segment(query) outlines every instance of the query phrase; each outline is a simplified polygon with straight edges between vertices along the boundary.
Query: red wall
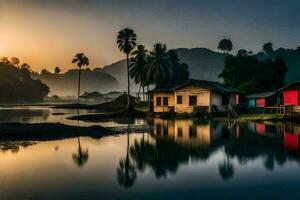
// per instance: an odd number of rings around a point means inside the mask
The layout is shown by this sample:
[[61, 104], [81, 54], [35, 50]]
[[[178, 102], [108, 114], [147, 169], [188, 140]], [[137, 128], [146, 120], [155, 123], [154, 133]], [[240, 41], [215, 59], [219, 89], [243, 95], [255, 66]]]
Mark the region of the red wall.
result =
[[286, 89], [288, 90], [284, 90], [284, 105], [299, 105], [299, 101], [298, 97], [299, 95], [299, 91], [296, 89]]
[[231, 94], [230, 97], [230, 105], [238, 105], [239, 103], [239, 95], [237, 94]]
[[257, 99], [256, 100], [256, 107], [265, 107], [265, 98], [259, 98]]
[[299, 148], [298, 136], [296, 135], [295, 135], [285, 132], [284, 135], [284, 147], [289, 150], [293, 150], [297, 151]]
[[264, 135], [266, 132], [266, 128], [265, 124], [256, 124], [255, 126], [256, 130], [256, 133], [262, 135]]

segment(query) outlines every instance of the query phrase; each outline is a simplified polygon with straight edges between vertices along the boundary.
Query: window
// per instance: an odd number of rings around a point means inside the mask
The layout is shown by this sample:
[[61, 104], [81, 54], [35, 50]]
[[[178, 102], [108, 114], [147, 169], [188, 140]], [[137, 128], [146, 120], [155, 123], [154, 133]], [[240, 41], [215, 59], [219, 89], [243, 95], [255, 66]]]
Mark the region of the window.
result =
[[177, 104], [182, 104], [182, 96], [177, 96]]
[[190, 106], [194, 106], [197, 105], [197, 96], [189, 96], [189, 104]]
[[178, 133], [178, 137], [182, 137], [183, 135], [183, 131], [181, 127], [178, 127], [177, 131]]
[[157, 106], [161, 106], [161, 97], [156, 97], [156, 100]]
[[168, 106], [168, 97], [163, 97], [163, 104], [164, 106]]

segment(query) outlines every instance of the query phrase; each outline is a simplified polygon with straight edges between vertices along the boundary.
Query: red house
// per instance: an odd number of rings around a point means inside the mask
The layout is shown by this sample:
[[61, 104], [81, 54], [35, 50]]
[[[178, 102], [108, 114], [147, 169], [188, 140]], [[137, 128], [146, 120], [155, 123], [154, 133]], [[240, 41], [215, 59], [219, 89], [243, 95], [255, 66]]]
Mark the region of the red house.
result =
[[280, 89], [282, 91], [283, 95], [283, 104], [286, 105], [292, 105], [294, 106], [294, 110], [296, 111], [300, 109], [300, 81], [297, 81], [284, 87]]

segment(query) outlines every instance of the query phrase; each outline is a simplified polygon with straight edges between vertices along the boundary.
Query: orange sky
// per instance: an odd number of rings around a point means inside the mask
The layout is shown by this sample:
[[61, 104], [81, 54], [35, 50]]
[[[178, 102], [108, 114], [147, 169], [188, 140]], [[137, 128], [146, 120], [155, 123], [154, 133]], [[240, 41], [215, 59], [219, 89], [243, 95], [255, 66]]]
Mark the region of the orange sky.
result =
[[299, 25], [299, 13], [300, 5], [299, 1], [287, 1], [273, 0], [278, 3], [270, 4], [268, 0], [258, 0], [246, 1], [228, 0], [224, 1], [216, 0], [192, 0], [186, 1], [178, 0], [55, 0], [0, 0], [0, 57], [4, 56], [9, 57], [16, 56], [30, 65], [35, 72], [45, 68], [51, 71], [57, 66], [61, 67], [64, 71], [77, 66], [71, 64], [71, 60], [76, 53], [84, 52], [90, 59], [90, 68], [98, 67], [115, 62], [125, 57], [119, 51], [115, 43], [117, 32], [121, 29], [127, 27], [133, 28], [138, 36], [138, 42], [145, 44], [147, 48], [151, 48], [155, 42], [167, 43], [168, 48], [183, 48], [204, 47], [216, 50], [217, 42], [225, 37], [233, 41], [235, 53], [238, 49], [251, 50], [255, 52], [259, 51], [265, 42], [273, 42], [275, 47], [295, 48], [298, 44], [294, 43], [299, 39], [300, 30]]

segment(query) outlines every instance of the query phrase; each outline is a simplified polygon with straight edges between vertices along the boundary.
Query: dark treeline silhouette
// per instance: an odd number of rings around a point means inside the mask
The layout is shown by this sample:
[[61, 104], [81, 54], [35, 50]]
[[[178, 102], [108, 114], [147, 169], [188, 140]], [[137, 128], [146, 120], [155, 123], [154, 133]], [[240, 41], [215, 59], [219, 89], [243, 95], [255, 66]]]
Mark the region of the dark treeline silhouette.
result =
[[[223, 79], [225, 84], [238, 89], [246, 94], [259, 92], [263, 92], [277, 89], [281, 87], [285, 84], [285, 75], [288, 69], [287, 65], [284, 59], [280, 55], [273, 59], [265, 56], [265, 59], [259, 59], [254, 54], [253, 56], [251, 51], [249, 51], [242, 49], [238, 51], [237, 55], [230, 55], [228, 54], [225, 60], [224, 68], [222, 72], [219, 77]], [[266, 55], [272, 51], [272, 46], [270, 46], [270, 42], [262, 46]]]
[[137, 36], [133, 30], [129, 28], [125, 28], [118, 32], [117, 39], [117, 44], [120, 51], [126, 54], [127, 78], [127, 84], [128, 88], [127, 91], [128, 95], [127, 103], [127, 107], [129, 107], [130, 81], [130, 76], [135, 82], [135, 83], [140, 85], [138, 95], [142, 87], [144, 95], [144, 87], [147, 86], [147, 89], [150, 84], [160, 85], [163, 84], [179, 84], [184, 82], [188, 80], [189, 76], [188, 66], [186, 64], [180, 63], [180, 60], [176, 52], [173, 50], [168, 51], [165, 44], [157, 43], [154, 45], [153, 50], [149, 52], [144, 45], [137, 45]]
[[188, 65], [180, 62], [180, 60], [175, 50], [167, 50], [166, 44], [156, 43], [153, 48], [153, 50], [149, 52], [143, 45], [138, 45], [136, 50], [132, 54], [131, 62], [130, 67], [130, 76], [134, 79], [136, 84], [140, 84], [140, 88], [143, 88], [143, 95], [144, 93], [144, 87], [154, 84], [155, 85], [171, 85], [180, 84], [186, 82], [189, 78], [189, 74]]
[[262, 51], [255, 55], [259, 60], [263, 60], [270, 59], [274, 61], [277, 57], [282, 57], [285, 61], [288, 67], [288, 70], [286, 74], [286, 82], [289, 83], [299, 80], [300, 68], [299, 69], [300, 63], [300, 46], [295, 49], [288, 49], [280, 47], [281, 48], [275, 49], [273, 48], [273, 44], [269, 42], [263, 46], [263, 47]]
[[35, 80], [31, 78], [31, 74], [29, 65], [25, 63], [19, 66], [20, 62], [18, 58], [14, 57], [10, 61], [5, 57], [1, 59], [0, 66], [0, 102], [35, 102], [42, 101], [49, 92], [50, 91], [48, 86], [39, 80]]

